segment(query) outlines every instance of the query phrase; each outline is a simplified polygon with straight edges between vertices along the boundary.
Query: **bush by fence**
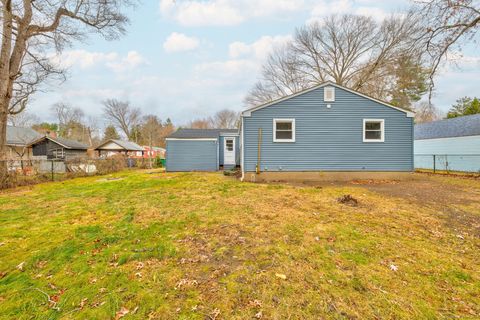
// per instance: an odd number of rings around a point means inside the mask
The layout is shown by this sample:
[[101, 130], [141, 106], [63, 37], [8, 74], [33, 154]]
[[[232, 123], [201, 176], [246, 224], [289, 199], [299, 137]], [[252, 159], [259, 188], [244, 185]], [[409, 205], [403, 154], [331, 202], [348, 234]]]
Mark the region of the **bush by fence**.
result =
[[449, 171], [461, 172], [480, 173], [480, 154], [460, 155], [451, 155], [429, 154], [415, 154], [415, 169], [422, 169], [431, 170], [435, 172], [440, 171], [451, 172]]
[[[104, 159], [86, 159], [64, 160], [0, 160], [0, 165], [6, 165], [7, 169], [7, 176], [0, 176], [0, 189], [33, 184], [49, 181], [58, 181], [77, 177], [108, 174], [126, 169], [150, 168], [150, 160], [141, 158], [128, 158], [120, 156]], [[152, 159], [152, 167], [159, 167], [160, 163]]]

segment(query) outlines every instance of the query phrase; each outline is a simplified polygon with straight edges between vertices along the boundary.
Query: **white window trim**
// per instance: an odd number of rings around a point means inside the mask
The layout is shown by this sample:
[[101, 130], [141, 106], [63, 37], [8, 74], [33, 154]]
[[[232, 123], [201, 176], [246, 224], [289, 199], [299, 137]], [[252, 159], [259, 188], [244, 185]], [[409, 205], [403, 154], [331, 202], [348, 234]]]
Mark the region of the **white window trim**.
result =
[[[295, 142], [295, 133], [296, 129], [295, 124], [295, 119], [289, 118], [280, 118], [282, 119], [276, 118], [278, 119], [273, 119], [273, 142], [290, 143]], [[291, 122], [292, 124], [292, 139], [277, 139], [276, 136], [276, 126], [277, 122]]]
[[[368, 143], [383, 143], [385, 140], [385, 120], [383, 119], [363, 119], [363, 129], [362, 134], [363, 138], [363, 142]], [[366, 123], [368, 122], [380, 122], [381, 126], [381, 139], [366, 139]]]
[[[325, 87], [324, 88], [324, 102], [335, 102], [335, 87], [327, 86]], [[332, 97], [331, 99], [327, 99], [327, 93], [326, 93], [329, 89], [332, 93]]]

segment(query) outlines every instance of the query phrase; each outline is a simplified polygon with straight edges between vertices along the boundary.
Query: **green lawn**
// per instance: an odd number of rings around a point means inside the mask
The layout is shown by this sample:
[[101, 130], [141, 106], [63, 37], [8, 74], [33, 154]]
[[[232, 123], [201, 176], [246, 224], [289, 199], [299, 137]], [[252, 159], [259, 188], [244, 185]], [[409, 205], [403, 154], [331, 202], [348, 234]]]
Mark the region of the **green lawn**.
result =
[[[318, 319], [391, 319], [480, 318], [480, 180], [425, 176], [421, 182], [385, 182], [381, 185], [368, 183], [330, 184], [319, 186], [270, 185], [242, 183], [217, 173], [190, 173], [166, 174], [161, 172], [131, 171], [104, 177], [91, 177], [8, 190], [0, 194], [0, 317], [6, 319]], [[336, 199], [348, 193], [360, 201], [358, 206], [341, 205]]]

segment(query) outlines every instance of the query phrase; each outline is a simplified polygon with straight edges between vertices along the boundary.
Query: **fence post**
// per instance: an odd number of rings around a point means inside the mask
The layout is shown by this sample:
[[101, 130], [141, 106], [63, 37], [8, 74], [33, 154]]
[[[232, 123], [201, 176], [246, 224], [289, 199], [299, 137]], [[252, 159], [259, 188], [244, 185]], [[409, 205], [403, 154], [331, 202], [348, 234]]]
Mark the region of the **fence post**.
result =
[[54, 181], [54, 164], [52, 159], [51, 162], [51, 181]]
[[436, 155], [433, 155], [433, 172], [436, 173]]
[[449, 174], [448, 163], [448, 157], [449, 156], [445, 155], [445, 170], [447, 173], [448, 174]]

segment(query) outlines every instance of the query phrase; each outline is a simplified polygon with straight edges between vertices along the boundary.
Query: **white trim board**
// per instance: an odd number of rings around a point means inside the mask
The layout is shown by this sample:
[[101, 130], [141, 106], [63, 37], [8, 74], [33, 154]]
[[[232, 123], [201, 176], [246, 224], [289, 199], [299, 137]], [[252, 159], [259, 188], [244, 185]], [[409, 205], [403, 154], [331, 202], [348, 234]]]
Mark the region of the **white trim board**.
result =
[[166, 138], [166, 141], [216, 141], [219, 139], [215, 138]]
[[[273, 121], [273, 134], [272, 138], [274, 143], [293, 143], [296, 141], [295, 130], [296, 130], [295, 123], [295, 119], [293, 118], [274, 118]], [[282, 123], [291, 123], [292, 127], [292, 139], [278, 139], [276, 136], [277, 128], [276, 130], [276, 125], [278, 122]]]
[[273, 101], [265, 104], [248, 109], [243, 111], [241, 114], [246, 117], [250, 117], [252, 112], [265, 108], [270, 106], [290, 99], [304, 94], [323, 87], [328, 85], [336, 87], [342, 89], [370, 100], [405, 113], [407, 117], [414, 117], [416, 113], [399, 108], [387, 103], [360, 93], [356, 91], [334, 83], [330, 81], [327, 81], [311, 88], [295, 93]]
[[[383, 119], [363, 119], [363, 128], [362, 132], [363, 142], [366, 143], [381, 143], [385, 142], [385, 120]], [[381, 139], [366, 139], [365, 135], [366, 131], [366, 122], [380, 122]], [[369, 130], [372, 131], [377, 131], [375, 130]]]

